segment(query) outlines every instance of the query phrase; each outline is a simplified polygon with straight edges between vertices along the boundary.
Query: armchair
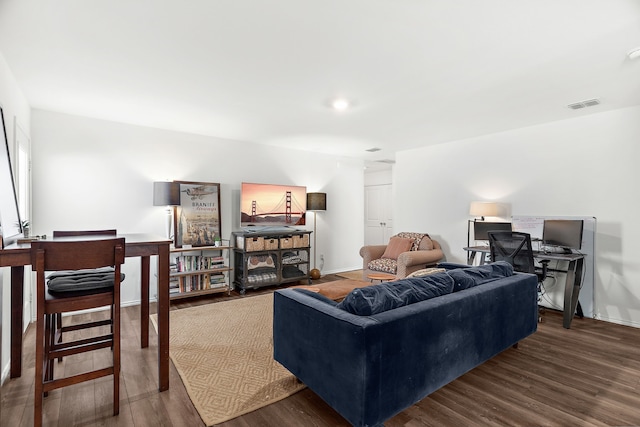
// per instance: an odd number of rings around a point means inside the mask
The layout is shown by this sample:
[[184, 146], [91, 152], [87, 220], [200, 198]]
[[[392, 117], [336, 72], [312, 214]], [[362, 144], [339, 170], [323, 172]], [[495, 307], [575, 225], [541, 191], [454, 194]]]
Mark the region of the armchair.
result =
[[397, 280], [403, 278], [415, 271], [436, 265], [444, 256], [440, 245], [437, 241], [430, 238], [428, 234], [402, 232], [390, 238], [389, 245], [375, 245], [363, 246], [359, 252], [363, 260], [363, 279], [367, 281], [367, 276], [372, 273], [386, 273], [395, 275]]

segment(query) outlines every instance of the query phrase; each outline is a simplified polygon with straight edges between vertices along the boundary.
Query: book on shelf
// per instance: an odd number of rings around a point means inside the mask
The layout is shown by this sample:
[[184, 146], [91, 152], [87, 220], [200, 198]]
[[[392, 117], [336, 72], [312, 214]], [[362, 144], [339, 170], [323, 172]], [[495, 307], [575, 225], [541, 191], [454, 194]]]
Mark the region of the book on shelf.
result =
[[220, 268], [225, 268], [225, 261], [224, 257], [218, 256], [185, 255], [176, 257], [176, 272], [192, 272], [202, 270]]

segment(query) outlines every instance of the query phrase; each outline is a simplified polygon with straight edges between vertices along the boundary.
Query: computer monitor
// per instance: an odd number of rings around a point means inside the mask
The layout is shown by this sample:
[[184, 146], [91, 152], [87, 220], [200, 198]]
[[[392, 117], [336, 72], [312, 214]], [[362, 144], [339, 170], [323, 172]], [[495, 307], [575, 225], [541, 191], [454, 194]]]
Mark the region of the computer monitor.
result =
[[496, 222], [478, 221], [474, 221], [474, 240], [488, 240], [489, 238], [487, 233], [490, 231], [512, 231], [512, 224], [509, 222]]
[[555, 219], [553, 220], [544, 220], [543, 233], [543, 244], [547, 246], [554, 246], [562, 248], [566, 253], [571, 253], [571, 249], [581, 249], [583, 230], [583, 220], [571, 220]]

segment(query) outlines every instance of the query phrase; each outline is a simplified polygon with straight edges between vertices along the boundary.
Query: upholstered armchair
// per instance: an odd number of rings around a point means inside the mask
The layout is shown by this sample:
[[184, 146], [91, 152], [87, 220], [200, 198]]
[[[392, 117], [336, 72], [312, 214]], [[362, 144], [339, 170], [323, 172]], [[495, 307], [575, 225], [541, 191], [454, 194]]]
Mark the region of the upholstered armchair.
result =
[[375, 245], [365, 246], [360, 249], [360, 254], [363, 259], [363, 279], [367, 280], [368, 275], [374, 273], [385, 273], [395, 275], [397, 280], [403, 278], [415, 271], [436, 265], [444, 256], [440, 245], [437, 241], [430, 238], [428, 234], [402, 232], [390, 238], [389, 245]]

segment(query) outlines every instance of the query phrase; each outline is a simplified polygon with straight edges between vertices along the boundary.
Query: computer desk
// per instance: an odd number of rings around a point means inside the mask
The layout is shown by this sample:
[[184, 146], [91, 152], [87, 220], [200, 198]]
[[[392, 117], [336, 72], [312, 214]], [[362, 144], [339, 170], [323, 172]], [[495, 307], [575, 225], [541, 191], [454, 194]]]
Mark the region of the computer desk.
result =
[[[149, 292], [150, 256], [157, 256], [158, 270], [157, 308], [158, 324], [158, 353], [159, 391], [166, 391], [169, 387], [169, 266], [170, 240], [153, 235], [141, 233], [120, 234], [116, 236], [125, 238], [125, 257], [141, 257], [141, 348], [149, 347]], [[11, 355], [10, 378], [20, 377], [22, 373], [23, 319], [23, 297], [24, 267], [31, 264], [30, 243], [10, 245], [0, 250], [0, 267], [11, 267]], [[105, 236], [82, 236], [78, 237], [53, 238], [49, 240], [92, 239], [106, 238]], [[129, 282], [124, 282], [126, 286], [130, 286]]]
[[[563, 320], [563, 327], [569, 329], [575, 313], [578, 309], [578, 316], [583, 317], [582, 310], [579, 304], [578, 298], [582, 284], [585, 255], [574, 253], [570, 254], [558, 253], [549, 253], [540, 251], [536, 251], [533, 255], [535, 260], [555, 260], [568, 262], [568, 269], [565, 271], [566, 275], [564, 295]], [[481, 254], [479, 265], [485, 264], [487, 255], [491, 252], [489, 246], [471, 246], [462, 248], [469, 253], [468, 264], [473, 265], [477, 254]]]

